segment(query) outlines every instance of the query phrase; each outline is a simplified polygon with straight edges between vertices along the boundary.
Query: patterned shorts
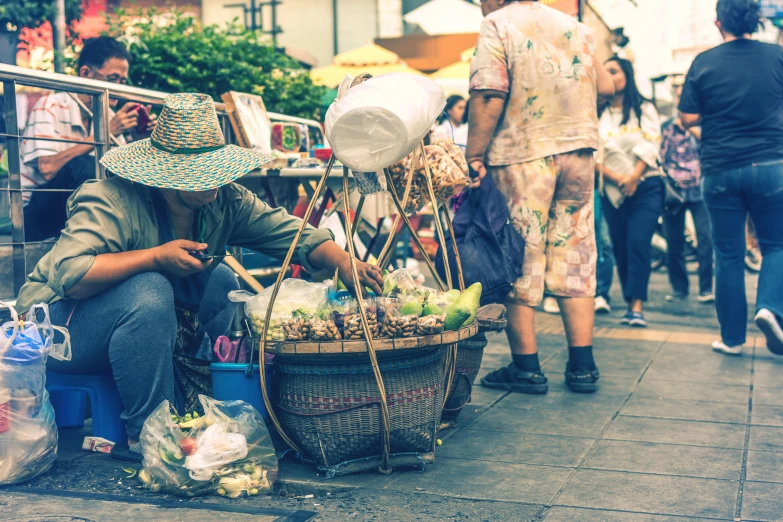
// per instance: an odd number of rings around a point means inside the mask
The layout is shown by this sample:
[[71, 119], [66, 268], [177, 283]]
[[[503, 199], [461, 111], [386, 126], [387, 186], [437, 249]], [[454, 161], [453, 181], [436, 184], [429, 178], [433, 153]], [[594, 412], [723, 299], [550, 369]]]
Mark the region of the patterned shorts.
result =
[[592, 150], [586, 149], [523, 163], [487, 168], [499, 189], [506, 197], [512, 224], [524, 238], [526, 243], [522, 277], [517, 280], [509, 297], [513, 303], [536, 307], [542, 300], [545, 288], [554, 296], [575, 297], [591, 297], [595, 295], [597, 254], [594, 227], [594, 206], [595, 164]]

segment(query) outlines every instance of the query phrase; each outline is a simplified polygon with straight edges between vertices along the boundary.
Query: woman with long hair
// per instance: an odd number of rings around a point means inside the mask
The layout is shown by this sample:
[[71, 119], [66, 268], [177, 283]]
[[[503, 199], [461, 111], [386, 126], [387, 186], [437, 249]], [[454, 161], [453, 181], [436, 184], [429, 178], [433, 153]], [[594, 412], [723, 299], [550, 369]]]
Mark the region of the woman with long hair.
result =
[[716, 256], [716, 309], [721, 328], [721, 339], [712, 344], [714, 351], [739, 356], [746, 339], [748, 309], [745, 288], [746, 216], [752, 217], [763, 256], [757, 296], [755, 322], [766, 336], [768, 348], [775, 354], [783, 355], [783, 229], [783, 79], [783, 47], [751, 40], [751, 35], [762, 27], [760, 6], [756, 0], [718, 0], [717, 5], [717, 26], [724, 40], [723, 44], [699, 55], [694, 61], [687, 75], [679, 107], [682, 123], [687, 127], [701, 125], [702, 137], [700, 153], [703, 197], [712, 223], [713, 244]]
[[636, 327], [643, 327], [647, 325], [643, 312], [643, 304], [647, 299], [651, 265], [651, 241], [659, 218], [663, 210], [664, 187], [659, 166], [660, 126], [659, 116], [654, 104], [643, 97], [637, 87], [632, 62], [614, 56], [605, 63], [605, 67], [611, 76], [615, 86], [615, 95], [610, 102], [599, 109], [599, 133], [600, 137], [599, 172], [602, 176], [605, 196], [602, 208], [606, 215], [627, 310], [621, 322]]
[[467, 102], [462, 96], [454, 94], [448, 97], [444, 110], [438, 120], [438, 125], [435, 129], [433, 135], [433, 139], [437, 140], [442, 139], [452, 141], [461, 147], [464, 154], [467, 141], [467, 133], [468, 129], [467, 120]]

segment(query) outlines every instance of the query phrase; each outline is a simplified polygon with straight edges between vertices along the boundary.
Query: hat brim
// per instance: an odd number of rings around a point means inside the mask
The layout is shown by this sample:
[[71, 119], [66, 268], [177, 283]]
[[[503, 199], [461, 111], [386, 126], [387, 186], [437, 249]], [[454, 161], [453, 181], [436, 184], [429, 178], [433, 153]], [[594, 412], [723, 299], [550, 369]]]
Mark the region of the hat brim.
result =
[[205, 191], [215, 189], [225, 185], [256, 169], [260, 168], [274, 160], [274, 156], [266, 154], [250, 149], [229, 145], [215, 151], [190, 154], [175, 154], [164, 151], [152, 146], [148, 138], [109, 151], [101, 158], [101, 164], [117, 176], [151, 187], [176, 189], [186, 191]]

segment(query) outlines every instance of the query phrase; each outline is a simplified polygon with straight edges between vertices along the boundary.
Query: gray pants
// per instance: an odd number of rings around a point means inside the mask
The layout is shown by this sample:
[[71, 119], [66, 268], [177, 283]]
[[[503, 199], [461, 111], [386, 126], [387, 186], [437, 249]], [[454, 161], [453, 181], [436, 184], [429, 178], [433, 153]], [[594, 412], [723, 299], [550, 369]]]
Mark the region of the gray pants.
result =
[[[49, 359], [47, 369], [61, 373], [93, 374], [112, 373], [125, 409], [122, 417], [126, 425], [129, 438], [138, 439], [144, 422], [149, 414], [164, 400], [175, 401], [175, 386], [173, 368], [173, 353], [177, 329], [173, 289], [165, 276], [155, 271], [137, 275], [95, 296], [78, 302], [68, 299], [56, 302], [50, 308], [53, 325], [64, 326], [71, 314], [69, 327], [72, 345], [72, 360], [67, 362]], [[228, 292], [239, 288], [236, 277], [228, 267], [221, 265], [215, 269], [209, 281], [199, 312], [199, 318], [211, 342], [229, 331], [235, 307], [227, 298]]]

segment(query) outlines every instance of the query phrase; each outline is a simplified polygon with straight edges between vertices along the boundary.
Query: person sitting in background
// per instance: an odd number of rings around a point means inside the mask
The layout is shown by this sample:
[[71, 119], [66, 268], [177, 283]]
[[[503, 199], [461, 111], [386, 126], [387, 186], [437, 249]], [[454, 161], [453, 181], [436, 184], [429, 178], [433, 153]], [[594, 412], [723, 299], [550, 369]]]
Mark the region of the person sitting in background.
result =
[[[666, 301], [675, 302], [686, 300], [689, 293], [689, 282], [684, 251], [685, 243], [685, 225], [686, 211], [690, 211], [694, 221], [698, 243], [699, 283], [699, 292], [698, 301], [707, 304], [715, 302], [712, 291], [713, 277], [713, 254], [709, 216], [702, 199], [700, 184], [701, 173], [698, 155], [698, 141], [702, 131], [698, 128], [684, 129], [678, 115], [663, 123], [662, 130], [661, 159], [664, 172], [677, 182], [685, 199], [684, 204], [673, 211], [664, 213], [663, 219], [668, 248], [667, 253], [667, 264], [669, 279], [674, 293], [666, 296]], [[683, 78], [679, 78], [674, 85], [675, 101], [678, 101], [682, 93]]]
[[[84, 141], [101, 141], [101, 137], [95, 137], [92, 113], [92, 96], [63, 92], [45, 96], [38, 101], [30, 113], [24, 134], [27, 139], [22, 141], [22, 187], [27, 190], [23, 193], [25, 232], [25, 241], [39, 241], [59, 236], [66, 220], [66, 202], [72, 191], [87, 180], [96, 178], [96, 168], [93, 145], [54, 141], [46, 141], [46, 138], [65, 139]], [[130, 56], [123, 44], [110, 37], [99, 37], [86, 40], [78, 60], [78, 73], [80, 77], [120, 84], [127, 84]], [[109, 110], [109, 131], [117, 145], [125, 145], [124, 133], [138, 126], [138, 112], [141, 106], [137, 103], [126, 103], [118, 112]], [[151, 132], [155, 126], [155, 117], [151, 115], [147, 130]], [[35, 192], [28, 189], [56, 190], [51, 192]], [[112, 100], [109, 105], [116, 108], [117, 100]]]
[[633, 65], [627, 60], [613, 56], [605, 65], [614, 82], [616, 93], [611, 103], [601, 108], [599, 128], [603, 159], [598, 171], [604, 176], [605, 199], [602, 208], [608, 221], [619, 276], [628, 308], [620, 323], [636, 327], [646, 327], [647, 323], [643, 313], [643, 304], [647, 299], [651, 272], [652, 238], [663, 210], [664, 184], [658, 167], [660, 146], [660, 124], [657, 109], [641, 95], [636, 85]]
[[434, 129], [433, 136], [433, 140], [439, 140], [444, 139], [453, 142], [459, 146], [464, 153], [466, 148], [468, 132], [467, 118], [467, 102], [461, 95], [451, 95], [447, 99], [443, 114], [438, 118], [438, 126]]
[[[173, 359], [177, 349], [186, 355], [195, 354], [208, 334], [210, 343], [227, 334], [235, 311], [226, 295], [239, 287], [236, 278], [223, 263], [198, 259], [194, 254], [224, 255], [227, 245], [249, 248], [280, 259], [286, 255], [302, 223], [283, 209], [273, 209], [233, 181], [274, 159], [249, 149], [226, 145], [211, 97], [201, 94], [177, 94], [166, 97], [159, 124], [150, 138], [111, 150], [100, 161], [114, 176], [98, 181], [88, 181], [74, 193], [68, 203], [69, 216], [63, 234], [30, 274], [18, 297], [16, 307], [21, 314], [37, 303], [49, 303], [53, 325], [69, 327], [73, 358], [68, 362], [49, 359], [48, 368], [57, 372], [83, 374], [113, 374], [124, 408], [122, 418], [127, 427], [128, 446], [115, 445], [118, 458], [141, 461], [139, 438], [145, 419], [164, 399], [174, 403], [177, 386]], [[334, 242], [329, 230], [307, 227], [297, 245], [295, 260], [312, 272], [322, 269], [339, 276], [350, 289], [354, 287], [349, 255]], [[357, 260], [360, 283], [380, 295], [383, 281], [380, 269]], [[189, 339], [183, 342], [181, 332], [194, 332]], [[190, 323], [192, 317], [199, 317], [196, 325]]]

